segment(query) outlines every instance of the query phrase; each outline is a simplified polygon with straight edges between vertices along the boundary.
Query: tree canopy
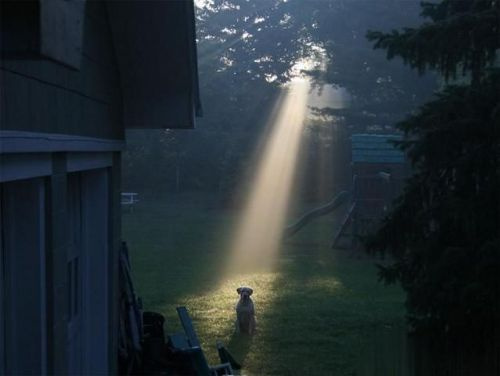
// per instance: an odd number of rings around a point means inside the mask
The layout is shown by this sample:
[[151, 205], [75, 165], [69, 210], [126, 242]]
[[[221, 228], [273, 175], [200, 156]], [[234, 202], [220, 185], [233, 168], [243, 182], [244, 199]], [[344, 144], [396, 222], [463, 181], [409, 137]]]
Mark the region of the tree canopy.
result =
[[401, 195], [379, 229], [367, 242], [368, 251], [378, 253], [389, 253], [394, 261], [388, 266], [380, 266], [380, 277], [388, 283], [400, 282], [407, 293], [407, 306], [410, 319], [415, 328], [431, 328], [441, 333], [472, 331], [483, 334], [498, 326], [500, 317], [500, 71], [498, 67], [500, 43], [500, 2], [493, 0], [444, 0], [437, 3], [422, 3], [422, 15], [427, 21], [419, 27], [389, 32], [370, 32], [366, 35], [376, 48], [386, 49], [388, 58], [401, 57], [410, 67], [419, 71], [436, 70], [444, 77], [446, 85], [434, 100], [422, 106], [419, 111], [396, 125], [407, 137], [398, 145], [406, 153], [413, 167], [413, 173]]
[[[301, 160], [305, 160], [300, 180], [306, 181], [309, 197], [321, 196], [314, 191], [325, 185], [315, 184], [314, 179], [326, 179], [332, 182], [324, 190], [323, 201], [333, 194], [330, 188], [338, 178], [329, 176], [331, 163], [348, 166], [342, 147], [350, 132], [373, 128], [392, 131], [391, 125], [430, 96], [436, 82], [432, 76], [421, 79], [398, 61], [387, 64], [383, 52], [373, 50], [370, 44], [363, 36], [368, 28], [395, 28], [405, 24], [416, 24], [418, 17], [418, 0], [401, 1], [397, 0], [329, 0], [315, 1], [293, 0], [197, 0], [196, 16], [200, 83], [204, 117], [197, 119], [196, 131], [165, 130], [129, 131], [127, 150], [124, 157], [123, 177], [125, 189], [142, 192], [153, 191], [157, 192], [195, 190], [229, 193], [237, 188], [253, 158], [256, 149], [268, 125], [269, 116], [282, 89], [281, 85], [297, 73], [293, 67], [302, 59], [316, 60], [318, 53], [324, 61], [324, 70], [315, 70], [315, 65], [303, 66], [314, 83], [314, 91], [327, 93], [326, 87], [341, 88], [349, 97], [349, 108], [341, 110], [326, 107], [317, 109], [319, 113], [309, 119], [303, 136], [306, 153]], [[321, 158], [328, 159], [328, 164], [322, 164]], [[155, 174], [146, 174], [152, 168]]]

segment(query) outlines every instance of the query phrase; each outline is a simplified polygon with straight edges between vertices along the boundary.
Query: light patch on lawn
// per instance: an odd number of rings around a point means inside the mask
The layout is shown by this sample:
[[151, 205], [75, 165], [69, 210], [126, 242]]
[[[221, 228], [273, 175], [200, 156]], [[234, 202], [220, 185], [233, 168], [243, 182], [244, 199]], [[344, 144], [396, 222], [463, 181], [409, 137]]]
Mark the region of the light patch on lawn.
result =
[[[219, 363], [214, 343], [220, 339], [239, 362], [243, 362], [243, 375], [300, 375], [305, 374], [347, 376], [356, 374], [362, 351], [377, 327], [391, 325], [404, 319], [404, 293], [396, 286], [387, 287], [377, 282], [376, 260], [369, 259], [360, 254], [331, 249], [331, 237], [342, 216], [326, 216], [317, 220], [293, 237], [282, 242], [275, 271], [227, 276], [224, 271], [224, 261], [228, 257], [227, 248], [223, 246], [235, 223], [238, 213], [229, 211], [205, 209], [207, 198], [192, 195], [164, 200], [142, 200], [133, 213], [124, 216], [123, 233], [129, 244], [132, 267], [137, 294], [143, 298], [145, 309], [162, 313], [166, 317], [165, 330], [169, 334], [182, 331], [175, 307], [186, 306], [192, 318], [204, 351], [211, 364]], [[244, 284], [252, 287], [257, 319], [257, 333], [252, 337], [234, 334], [235, 306], [238, 299], [236, 288]]]
[[[185, 305], [188, 309], [204, 351], [210, 361], [215, 364], [218, 358], [215, 348], [216, 340], [220, 340], [225, 344], [230, 346], [237, 358], [241, 360], [244, 356], [243, 351], [251, 352], [251, 346], [244, 349], [239, 348], [244, 343], [250, 346], [254, 339], [259, 337], [259, 333], [253, 338], [235, 333], [235, 320], [236, 316], [235, 307], [239, 297], [236, 290], [240, 285], [251, 286], [254, 290], [252, 297], [255, 303], [257, 324], [259, 331], [260, 318], [265, 317], [265, 313], [273, 304], [279, 292], [273, 287], [280, 277], [280, 273], [274, 272], [262, 272], [235, 276], [224, 279], [215, 289], [200, 289], [199, 294], [193, 294], [180, 298], [177, 303], [164, 305], [161, 310], [164, 315], [174, 322], [179, 320], [175, 316], [175, 307], [179, 305]], [[180, 325], [177, 321], [173, 328], [181, 331]]]

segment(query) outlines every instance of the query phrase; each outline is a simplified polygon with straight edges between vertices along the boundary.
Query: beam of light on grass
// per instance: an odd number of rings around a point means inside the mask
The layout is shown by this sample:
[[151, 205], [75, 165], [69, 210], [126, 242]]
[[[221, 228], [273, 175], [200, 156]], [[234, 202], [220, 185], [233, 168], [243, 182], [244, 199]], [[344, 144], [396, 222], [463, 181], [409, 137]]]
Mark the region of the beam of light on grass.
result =
[[258, 165], [255, 176], [249, 190], [249, 196], [241, 218], [231, 249], [231, 255], [227, 266], [229, 271], [239, 273], [260, 270], [271, 270], [276, 259], [285, 224], [286, 215], [300, 144], [301, 136], [307, 111], [307, 103], [309, 88], [309, 81], [304, 79], [295, 79], [286, 87], [283, 100], [273, 122], [271, 132]]

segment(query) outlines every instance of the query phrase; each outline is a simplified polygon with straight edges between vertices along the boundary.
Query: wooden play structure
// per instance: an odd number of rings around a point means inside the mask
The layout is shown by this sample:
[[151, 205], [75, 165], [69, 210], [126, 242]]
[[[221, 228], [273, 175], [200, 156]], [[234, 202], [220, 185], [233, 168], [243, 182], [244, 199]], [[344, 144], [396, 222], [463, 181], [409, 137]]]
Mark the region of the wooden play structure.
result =
[[332, 248], [344, 248], [355, 249], [359, 247], [359, 239], [374, 230], [388, 211], [393, 201], [402, 191], [404, 180], [408, 174], [409, 168], [405, 160], [404, 153], [395, 147], [394, 142], [401, 139], [401, 135], [391, 134], [352, 134], [351, 139], [351, 157], [352, 175], [351, 192], [341, 191], [329, 202], [306, 213], [295, 222], [284, 229], [284, 236], [289, 237], [293, 235], [315, 218], [328, 214], [349, 203], [340, 226], [334, 235]]
[[357, 248], [359, 244], [359, 238], [375, 229], [389, 209], [393, 200], [397, 197], [402, 190], [404, 180], [408, 173], [408, 169], [403, 152], [395, 147], [394, 142], [401, 139], [401, 135], [389, 134], [352, 134], [351, 139], [352, 187], [352, 201], [339, 229], [335, 234], [332, 247], [336, 248], [340, 247], [343, 238], [347, 238], [351, 241], [347, 248]]

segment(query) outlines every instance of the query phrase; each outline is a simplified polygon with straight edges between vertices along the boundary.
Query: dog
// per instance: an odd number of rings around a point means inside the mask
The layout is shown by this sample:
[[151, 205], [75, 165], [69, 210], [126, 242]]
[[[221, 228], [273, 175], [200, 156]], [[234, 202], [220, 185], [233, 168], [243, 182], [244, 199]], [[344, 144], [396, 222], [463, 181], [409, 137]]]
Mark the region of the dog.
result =
[[236, 322], [236, 332], [241, 333], [252, 335], [256, 332], [256, 325], [254, 303], [250, 297], [254, 291], [249, 287], [240, 287], [236, 290], [240, 297], [240, 298], [236, 306], [236, 313], [237, 317]]

